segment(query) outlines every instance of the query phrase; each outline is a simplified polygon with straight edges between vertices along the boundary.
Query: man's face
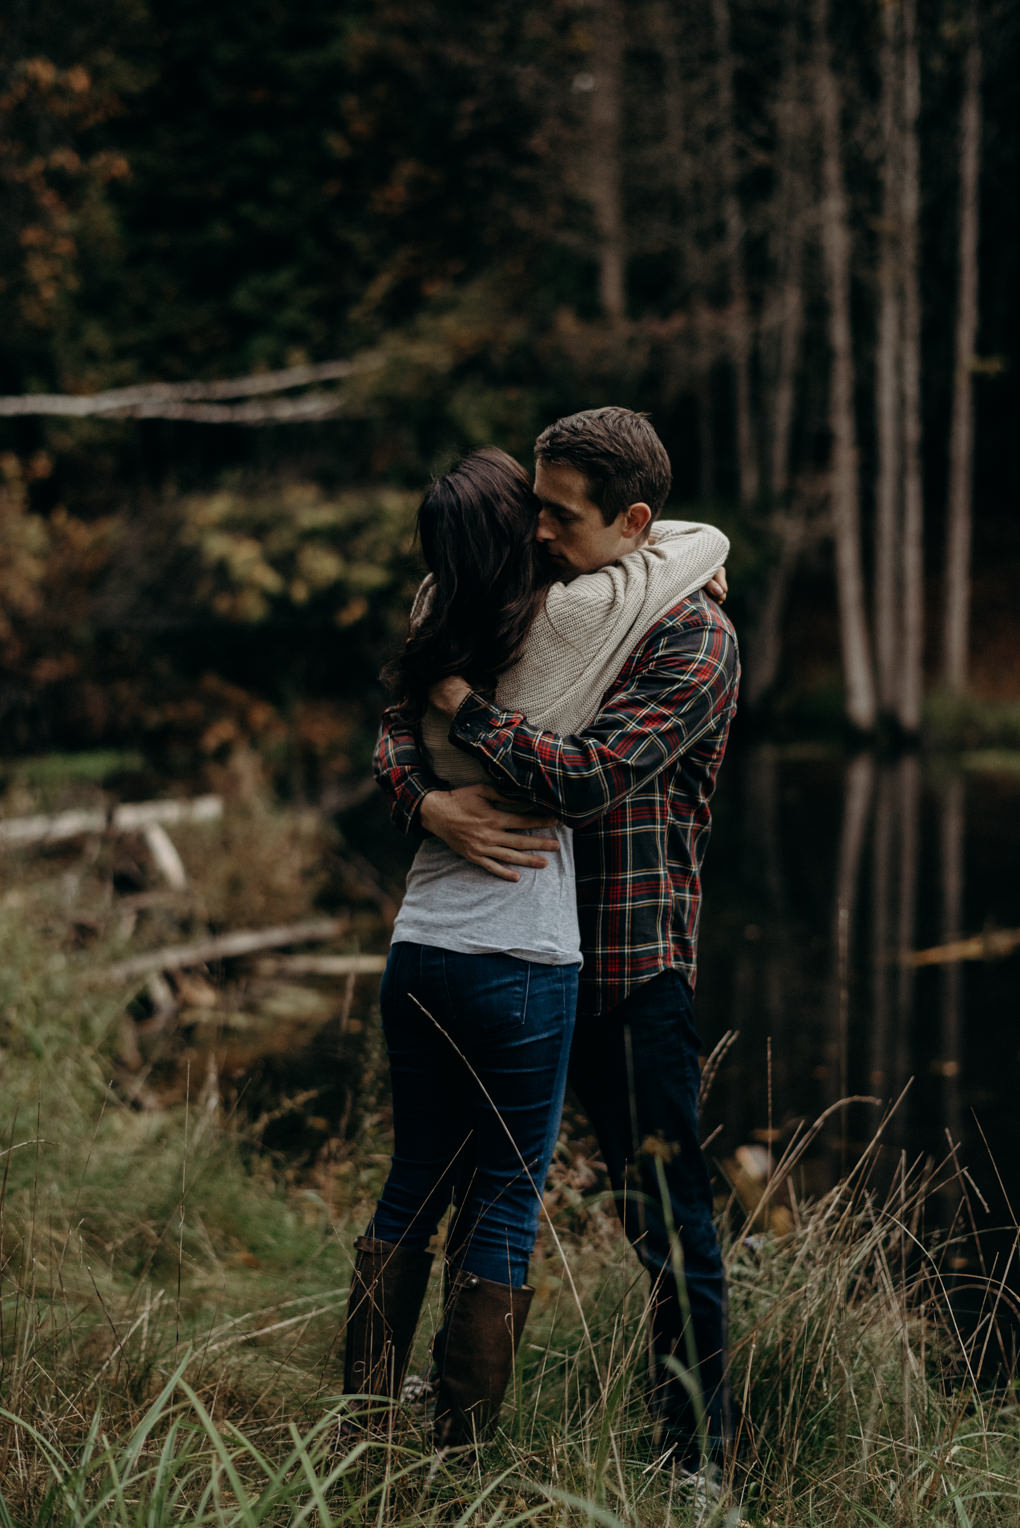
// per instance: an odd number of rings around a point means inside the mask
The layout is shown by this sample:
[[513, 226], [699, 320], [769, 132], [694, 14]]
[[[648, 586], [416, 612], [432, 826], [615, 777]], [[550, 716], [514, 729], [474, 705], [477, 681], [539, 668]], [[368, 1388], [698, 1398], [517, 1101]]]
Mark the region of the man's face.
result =
[[568, 581], [582, 573], [591, 572], [614, 562], [641, 543], [650, 516], [646, 506], [632, 505], [607, 526], [598, 506], [589, 499], [586, 480], [578, 470], [568, 464], [538, 461], [533, 488], [541, 506], [535, 536], [559, 579]]

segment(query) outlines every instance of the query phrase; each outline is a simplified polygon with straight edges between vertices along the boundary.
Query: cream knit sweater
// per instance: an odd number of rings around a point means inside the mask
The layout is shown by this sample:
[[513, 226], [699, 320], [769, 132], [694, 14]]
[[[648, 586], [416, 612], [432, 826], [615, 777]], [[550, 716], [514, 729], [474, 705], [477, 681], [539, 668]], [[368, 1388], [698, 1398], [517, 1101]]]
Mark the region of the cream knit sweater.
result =
[[[494, 699], [499, 708], [523, 714], [532, 725], [563, 736], [578, 732], [594, 718], [608, 689], [622, 670], [632, 650], [656, 622], [685, 597], [701, 587], [726, 560], [730, 542], [717, 528], [693, 522], [657, 521], [650, 541], [618, 562], [565, 583], [551, 584], [543, 607], [530, 628], [521, 657], [497, 682]], [[421, 738], [434, 774], [453, 787], [487, 781], [483, 766], [448, 741], [449, 719], [430, 706], [421, 721]], [[425, 615], [431, 599], [431, 574], [418, 591], [411, 617], [412, 626]]]

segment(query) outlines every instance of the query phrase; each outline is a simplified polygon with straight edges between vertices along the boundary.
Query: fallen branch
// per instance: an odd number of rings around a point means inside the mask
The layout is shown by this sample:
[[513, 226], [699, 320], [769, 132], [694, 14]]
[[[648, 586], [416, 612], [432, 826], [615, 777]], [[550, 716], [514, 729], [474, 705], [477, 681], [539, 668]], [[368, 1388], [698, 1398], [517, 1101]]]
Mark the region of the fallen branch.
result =
[[[263, 402], [252, 401], [255, 397], [275, 394], [321, 382], [336, 381], [379, 368], [383, 363], [380, 356], [368, 353], [355, 360], [334, 360], [214, 382], [155, 383], [109, 390], [89, 395], [36, 394], [0, 396], [0, 416], [40, 416], [184, 420], [201, 423], [256, 425], [277, 422], [296, 422], [329, 418], [340, 412], [346, 399], [338, 392], [310, 391], [296, 398], [269, 397]], [[209, 401], [222, 399], [241, 399], [235, 403]]]
[[968, 960], [988, 960], [1006, 957], [1020, 946], [1020, 929], [1010, 930], [990, 930], [978, 935], [917, 951], [905, 951], [900, 958], [900, 964], [916, 967], [947, 964]]
[[172, 889], [179, 891], [185, 890], [187, 886], [187, 877], [185, 867], [175, 846], [163, 826], [157, 822], [150, 822], [143, 830], [144, 837], [155, 864], [162, 875]]
[[261, 976], [323, 976], [327, 977], [377, 974], [383, 971], [387, 962], [387, 955], [352, 954], [319, 956], [307, 955], [272, 957], [256, 962], [256, 973]]
[[142, 404], [241, 398], [276, 392], [349, 375], [353, 368], [351, 361], [334, 361], [210, 382], [157, 383], [136, 385], [88, 394], [59, 395], [43, 393], [0, 397], [0, 414], [13, 415], [38, 412], [83, 416], [114, 412]]
[[271, 949], [307, 943], [324, 942], [337, 937], [346, 930], [349, 919], [345, 917], [323, 919], [261, 930], [240, 931], [210, 938], [187, 945], [165, 947], [124, 960], [93, 976], [95, 982], [118, 982], [160, 971], [178, 970], [220, 960], [232, 959]]
[[0, 820], [0, 845], [58, 841], [91, 833], [140, 831], [157, 824], [203, 823], [221, 818], [223, 811], [222, 798], [214, 794], [187, 800], [165, 800], [117, 805], [113, 810], [74, 810], [56, 814]]

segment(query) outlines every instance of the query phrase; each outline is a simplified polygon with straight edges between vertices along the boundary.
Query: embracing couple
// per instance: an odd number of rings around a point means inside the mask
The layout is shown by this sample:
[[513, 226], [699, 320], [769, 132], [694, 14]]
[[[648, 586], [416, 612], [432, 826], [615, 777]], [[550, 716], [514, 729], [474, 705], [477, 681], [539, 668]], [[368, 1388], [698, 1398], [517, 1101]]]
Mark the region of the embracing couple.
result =
[[397, 702], [385, 715], [374, 766], [399, 828], [424, 835], [409, 875], [380, 996], [392, 1077], [395, 1144], [391, 1168], [366, 1235], [359, 1240], [347, 1315], [345, 1392], [363, 1397], [397, 1397], [430, 1269], [429, 1242], [450, 1205], [443, 1323], [433, 1346], [436, 1446], [473, 1443], [494, 1423], [531, 1301], [527, 1273], [568, 1078], [597, 1135], [625, 1232], [650, 1276], [651, 1402], [660, 1450], [682, 1469], [723, 1459], [730, 1437], [725, 1281], [698, 1127], [699, 1045], [692, 1014], [702, 860], [710, 828], [709, 803], [734, 711], [739, 667], [735, 634], [721, 607], [727, 539], [711, 527], [658, 520], [672, 481], [667, 453], [645, 416], [611, 406], [563, 418], [538, 436], [534, 487], [518, 463], [491, 447], [473, 453], [430, 487], [419, 508], [419, 535], [429, 574], [418, 593], [405, 646], [388, 670]]

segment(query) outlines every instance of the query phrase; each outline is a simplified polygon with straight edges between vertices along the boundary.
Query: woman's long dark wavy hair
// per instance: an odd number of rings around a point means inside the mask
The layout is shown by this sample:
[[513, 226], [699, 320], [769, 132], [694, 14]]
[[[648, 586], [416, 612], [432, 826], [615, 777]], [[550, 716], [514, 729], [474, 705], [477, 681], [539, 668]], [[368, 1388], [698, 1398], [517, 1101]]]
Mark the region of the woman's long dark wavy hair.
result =
[[527, 474], [517, 461], [495, 447], [485, 447], [468, 454], [447, 474], [435, 480], [421, 500], [416, 527], [425, 561], [434, 579], [430, 608], [411, 633], [402, 651], [382, 671], [403, 715], [417, 721], [425, 711], [429, 686], [447, 675], [461, 673], [475, 690], [490, 690], [498, 676], [518, 658], [526, 633], [541, 604], [546, 579], [539, 570], [534, 533], [539, 508]]

